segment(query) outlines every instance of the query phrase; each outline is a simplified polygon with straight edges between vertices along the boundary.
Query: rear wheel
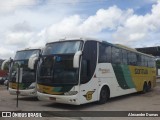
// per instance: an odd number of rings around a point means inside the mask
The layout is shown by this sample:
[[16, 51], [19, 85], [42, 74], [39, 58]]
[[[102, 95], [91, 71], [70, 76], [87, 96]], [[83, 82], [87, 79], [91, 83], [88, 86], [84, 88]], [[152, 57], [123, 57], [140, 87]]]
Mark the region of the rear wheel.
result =
[[151, 82], [149, 80], [148, 84], [147, 91], [151, 91]]
[[148, 87], [146, 81], [143, 86], [143, 91], [141, 92], [146, 93], [148, 89]]
[[99, 104], [103, 104], [106, 103], [109, 98], [109, 89], [105, 86], [103, 87], [102, 88], [100, 93], [100, 97], [98, 102]]

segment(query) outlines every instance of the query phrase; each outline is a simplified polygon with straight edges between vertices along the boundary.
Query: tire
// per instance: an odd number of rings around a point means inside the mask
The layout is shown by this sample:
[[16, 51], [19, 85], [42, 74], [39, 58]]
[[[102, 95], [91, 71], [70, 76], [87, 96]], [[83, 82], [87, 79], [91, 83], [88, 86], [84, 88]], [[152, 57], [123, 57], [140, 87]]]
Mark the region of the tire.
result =
[[143, 89], [142, 93], [146, 93], [148, 89], [148, 88], [146, 81], [143, 86]]
[[100, 93], [100, 97], [98, 103], [100, 104], [104, 104], [108, 101], [109, 97], [109, 89], [105, 86], [103, 87], [102, 88]]
[[148, 82], [147, 90], [148, 92], [151, 91], [151, 82]]

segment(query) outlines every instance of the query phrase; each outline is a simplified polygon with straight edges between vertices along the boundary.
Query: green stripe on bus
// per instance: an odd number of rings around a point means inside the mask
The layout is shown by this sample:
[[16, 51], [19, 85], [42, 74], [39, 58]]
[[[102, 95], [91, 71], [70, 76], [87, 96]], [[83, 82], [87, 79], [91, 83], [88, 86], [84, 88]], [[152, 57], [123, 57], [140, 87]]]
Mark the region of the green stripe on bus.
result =
[[114, 70], [115, 76], [116, 74], [117, 81], [119, 85], [122, 89], [129, 89], [129, 87], [125, 79], [124, 73], [122, 68], [121, 65], [116, 64], [112, 64]]
[[66, 92], [70, 91], [73, 87], [73, 85], [68, 85], [70, 86], [63, 86], [59, 92]]
[[62, 88], [63, 87], [54, 87], [53, 90], [55, 92], [60, 92]]
[[135, 86], [132, 80], [131, 73], [129, 69], [129, 66], [127, 65], [121, 65], [122, 70], [124, 75], [124, 78], [126, 82], [130, 89], [131, 88], [135, 88]]

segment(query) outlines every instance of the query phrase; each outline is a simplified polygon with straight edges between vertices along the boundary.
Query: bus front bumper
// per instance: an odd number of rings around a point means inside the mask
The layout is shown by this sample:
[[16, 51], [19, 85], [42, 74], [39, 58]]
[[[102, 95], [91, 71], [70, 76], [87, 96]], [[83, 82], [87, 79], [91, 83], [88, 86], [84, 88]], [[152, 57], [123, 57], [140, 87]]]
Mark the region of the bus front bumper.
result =
[[[28, 89], [24, 90], [19, 90], [18, 94], [19, 92], [19, 95], [24, 96], [37, 96], [37, 94], [36, 89]], [[17, 90], [15, 89], [9, 88], [9, 93], [12, 95], [17, 95]]]
[[76, 105], [80, 105], [80, 103], [78, 99], [78, 95], [54, 95], [46, 94], [38, 92], [37, 93], [38, 99], [40, 100], [47, 101], [51, 101], [59, 103], [62, 103]]

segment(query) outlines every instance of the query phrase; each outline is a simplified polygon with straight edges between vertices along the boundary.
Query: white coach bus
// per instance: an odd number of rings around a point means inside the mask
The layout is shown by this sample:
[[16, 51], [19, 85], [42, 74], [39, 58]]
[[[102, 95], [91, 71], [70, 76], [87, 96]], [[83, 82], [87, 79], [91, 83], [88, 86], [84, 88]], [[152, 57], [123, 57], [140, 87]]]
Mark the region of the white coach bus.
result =
[[[10, 94], [15, 95], [17, 94], [17, 90], [18, 90], [19, 95], [24, 96], [35, 96], [37, 95], [36, 82], [36, 75], [38, 59], [41, 53], [41, 49], [27, 49], [23, 50], [17, 51], [15, 56], [13, 60], [10, 60], [10, 64], [9, 79], [9, 90]], [[19, 73], [18, 71], [19, 68]], [[19, 78], [19, 82], [18, 80]], [[18, 89], [16, 88], [20, 88]], [[19, 87], [18, 86], [19, 84]]]
[[40, 59], [38, 67], [37, 78], [37, 95], [40, 100], [47, 100], [60, 103], [64, 103], [78, 105], [91, 102], [97, 101], [102, 104], [107, 102], [109, 98], [123, 95], [141, 91], [146, 92], [151, 90], [155, 86], [156, 80], [156, 73], [154, 57], [149, 55], [138, 52], [136, 50], [120, 45], [116, 45], [103, 41], [88, 39], [79, 38], [77, 39], [63, 39], [55, 42], [47, 43]]

